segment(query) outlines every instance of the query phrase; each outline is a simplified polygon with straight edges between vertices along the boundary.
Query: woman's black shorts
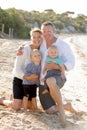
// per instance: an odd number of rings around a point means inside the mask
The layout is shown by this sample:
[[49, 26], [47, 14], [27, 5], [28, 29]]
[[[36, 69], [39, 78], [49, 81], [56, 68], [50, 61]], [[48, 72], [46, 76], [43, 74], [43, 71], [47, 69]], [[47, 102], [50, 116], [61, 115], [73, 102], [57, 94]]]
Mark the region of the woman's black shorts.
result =
[[22, 80], [16, 77], [14, 77], [13, 82], [13, 98], [16, 99], [23, 99], [24, 93], [22, 82]]

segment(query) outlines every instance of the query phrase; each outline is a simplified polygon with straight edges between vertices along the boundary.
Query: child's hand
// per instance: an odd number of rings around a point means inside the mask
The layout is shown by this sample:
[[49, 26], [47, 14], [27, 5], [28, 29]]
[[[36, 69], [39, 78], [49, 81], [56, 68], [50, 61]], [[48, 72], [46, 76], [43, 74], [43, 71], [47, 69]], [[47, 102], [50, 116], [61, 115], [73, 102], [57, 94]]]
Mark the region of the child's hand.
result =
[[41, 85], [45, 85], [44, 84], [45, 79], [43, 78], [44, 79], [40, 79], [40, 81]]
[[45, 78], [41, 79], [41, 82], [44, 82], [45, 80]]

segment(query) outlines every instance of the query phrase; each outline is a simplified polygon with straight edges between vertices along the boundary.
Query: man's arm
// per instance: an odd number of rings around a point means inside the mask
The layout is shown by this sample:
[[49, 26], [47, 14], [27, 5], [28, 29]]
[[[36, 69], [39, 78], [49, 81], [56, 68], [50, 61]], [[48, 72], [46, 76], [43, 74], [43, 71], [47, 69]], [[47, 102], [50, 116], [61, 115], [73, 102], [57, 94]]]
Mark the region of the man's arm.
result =
[[70, 70], [74, 68], [75, 64], [75, 57], [73, 52], [69, 45], [67, 45], [65, 49], [64, 47], [64, 53], [63, 58], [62, 58], [64, 62], [65, 70], [69, 71]]
[[60, 70], [61, 69], [60, 65], [59, 65], [55, 63], [51, 62], [50, 64], [46, 64], [49, 69], [53, 69]]

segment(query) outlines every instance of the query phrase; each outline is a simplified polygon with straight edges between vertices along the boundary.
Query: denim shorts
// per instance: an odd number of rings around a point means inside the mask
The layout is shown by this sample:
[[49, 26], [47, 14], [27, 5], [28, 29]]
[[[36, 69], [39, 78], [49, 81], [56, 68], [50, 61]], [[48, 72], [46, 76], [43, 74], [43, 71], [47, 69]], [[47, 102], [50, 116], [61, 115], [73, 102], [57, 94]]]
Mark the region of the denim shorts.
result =
[[61, 76], [54, 76], [55, 80], [56, 78], [56, 83], [59, 87], [61, 89], [64, 85], [66, 81], [66, 78], [62, 78]]
[[46, 79], [50, 77], [59, 76], [61, 75], [61, 71], [59, 70], [48, 70], [46, 75], [45, 78]]
[[[66, 80], [65, 76], [63, 79], [61, 76], [61, 72], [58, 70], [50, 70], [49, 72], [48, 70], [46, 77], [45, 75], [45, 79], [52, 77], [56, 79], [56, 84], [60, 87], [58, 88], [62, 88], [64, 85], [66, 81]], [[46, 81], [45, 84], [46, 86]]]

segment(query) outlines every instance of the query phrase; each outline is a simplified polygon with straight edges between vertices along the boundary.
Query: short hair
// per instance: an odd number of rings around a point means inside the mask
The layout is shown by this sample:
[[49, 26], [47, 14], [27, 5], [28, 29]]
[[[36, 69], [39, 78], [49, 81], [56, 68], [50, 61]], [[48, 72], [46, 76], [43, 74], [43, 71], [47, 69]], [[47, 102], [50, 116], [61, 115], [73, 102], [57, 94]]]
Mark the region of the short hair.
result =
[[41, 52], [37, 49], [33, 49], [30, 54], [30, 58], [32, 58], [32, 55], [37, 52], [41, 55]]
[[53, 45], [49, 47], [48, 50], [49, 51], [51, 49], [55, 49], [58, 53], [58, 48], [54, 45]]
[[51, 22], [47, 21], [43, 23], [42, 22], [41, 28], [44, 26], [51, 26], [55, 32], [56, 30], [55, 25]]
[[30, 36], [31, 36], [33, 32], [37, 32], [41, 34], [42, 36], [42, 31], [38, 28], [33, 28], [30, 32]]

